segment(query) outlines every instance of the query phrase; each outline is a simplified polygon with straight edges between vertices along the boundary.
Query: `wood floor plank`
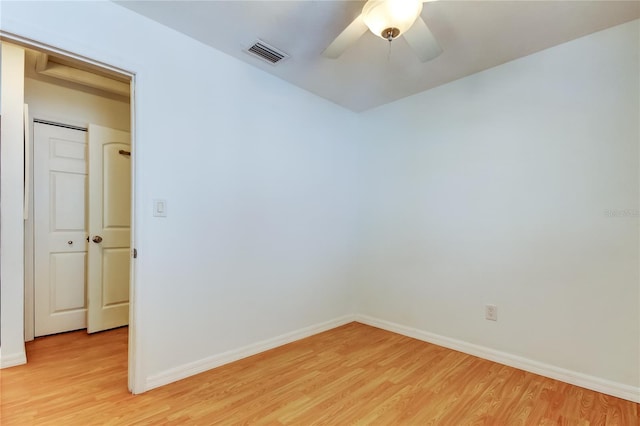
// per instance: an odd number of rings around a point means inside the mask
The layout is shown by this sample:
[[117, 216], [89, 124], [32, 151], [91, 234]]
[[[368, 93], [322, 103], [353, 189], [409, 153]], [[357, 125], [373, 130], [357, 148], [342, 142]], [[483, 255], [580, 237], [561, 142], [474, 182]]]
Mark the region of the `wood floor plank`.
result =
[[127, 328], [89, 335], [81, 331], [40, 338], [27, 344], [28, 364], [0, 371], [0, 422], [3, 426], [20, 425], [132, 425], [140, 424], [199, 425], [234, 425], [238, 424], [283, 425], [592, 425], [640, 426], [640, 410], [638, 404], [570, 385], [358, 323], [350, 324], [319, 334], [136, 396], [127, 392]]

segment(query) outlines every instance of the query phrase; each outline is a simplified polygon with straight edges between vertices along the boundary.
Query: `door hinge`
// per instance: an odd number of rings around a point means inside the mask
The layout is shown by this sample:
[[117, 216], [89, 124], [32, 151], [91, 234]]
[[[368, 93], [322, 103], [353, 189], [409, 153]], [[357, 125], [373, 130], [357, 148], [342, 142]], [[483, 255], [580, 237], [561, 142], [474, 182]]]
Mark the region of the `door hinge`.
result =
[[137, 258], [137, 250], [135, 247], [132, 251], [132, 255], [134, 259]]

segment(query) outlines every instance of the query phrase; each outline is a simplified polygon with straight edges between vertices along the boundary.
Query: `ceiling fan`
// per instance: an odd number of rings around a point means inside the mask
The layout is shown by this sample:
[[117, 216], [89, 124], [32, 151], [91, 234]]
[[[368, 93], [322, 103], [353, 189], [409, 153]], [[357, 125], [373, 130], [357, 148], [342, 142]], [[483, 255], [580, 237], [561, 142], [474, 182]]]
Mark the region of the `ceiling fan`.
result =
[[422, 62], [429, 61], [442, 53], [442, 49], [420, 15], [424, 2], [429, 0], [368, 0], [364, 6], [360, 15], [340, 33], [336, 39], [323, 51], [323, 56], [333, 59], [337, 58], [361, 37], [368, 29], [374, 34], [390, 42], [402, 35], [408, 44]]

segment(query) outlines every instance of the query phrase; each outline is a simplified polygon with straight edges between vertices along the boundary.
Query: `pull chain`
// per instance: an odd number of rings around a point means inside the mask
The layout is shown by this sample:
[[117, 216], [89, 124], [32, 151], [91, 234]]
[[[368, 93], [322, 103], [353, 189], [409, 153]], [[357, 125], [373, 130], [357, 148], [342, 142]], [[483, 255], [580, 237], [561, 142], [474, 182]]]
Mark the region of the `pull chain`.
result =
[[391, 46], [391, 42], [399, 35], [399, 31], [398, 29], [393, 27], [388, 27], [390, 28], [387, 28], [381, 33], [382, 37], [387, 39], [389, 43], [388, 55], [387, 56], [388, 62], [390, 62]]

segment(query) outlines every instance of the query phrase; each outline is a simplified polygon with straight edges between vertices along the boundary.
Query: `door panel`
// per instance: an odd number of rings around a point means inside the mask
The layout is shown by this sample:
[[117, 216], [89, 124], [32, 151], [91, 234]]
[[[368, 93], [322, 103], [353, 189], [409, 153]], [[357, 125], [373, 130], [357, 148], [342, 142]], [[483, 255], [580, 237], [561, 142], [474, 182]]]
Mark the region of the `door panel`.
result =
[[54, 311], [59, 312], [82, 309], [85, 309], [85, 283], [86, 253], [71, 252], [73, 253], [55, 253], [51, 255], [50, 269], [52, 282], [57, 283], [65, 282], [65, 285], [61, 285], [53, 286], [53, 291]]
[[94, 125], [89, 126], [89, 230], [91, 242], [88, 251], [88, 292], [89, 296], [87, 322], [88, 333], [91, 333], [128, 324], [129, 312], [129, 277], [130, 255], [131, 165], [129, 133]]
[[51, 214], [50, 221], [53, 232], [80, 232], [85, 233], [85, 204], [86, 174], [80, 174], [68, 173], [56, 171], [51, 173], [50, 177], [51, 191], [50, 195], [51, 199]]
[[[103, 252], [103, 299], [104, 306], [113, 306], [125, 303], [128, 303], [129, 293], [129, 273], [130, 251], [128, 248], [120, 248], [116, 249], [104, 249]], [[125, 283], [128, 285], [121, 285]]]
[[131, 196], [131, 190], [130, 186], [131, 178], [131, 166], [129, 157], [119, 153], [120, 150], [129, 151], [129, 145], [120, 143], [110, 143], [103, 146], [104, 176], [110, 177], [103, 182], [104, 188], [104, 205], [103, 209], [104, 215], [104, 221], [103, 225], [105, 229], [116, 230], [119, 228], [126, 230], [127, 238], [130, 226]]
[[34, 123], [34, 232], [35, 253], [34, 290], [35, 336], [39, 336], [84, 328], [86, 327], [86, 258], [87, 244], [85, 199], [87, 180], [87, 145], [86, 132], [43, 124]]

